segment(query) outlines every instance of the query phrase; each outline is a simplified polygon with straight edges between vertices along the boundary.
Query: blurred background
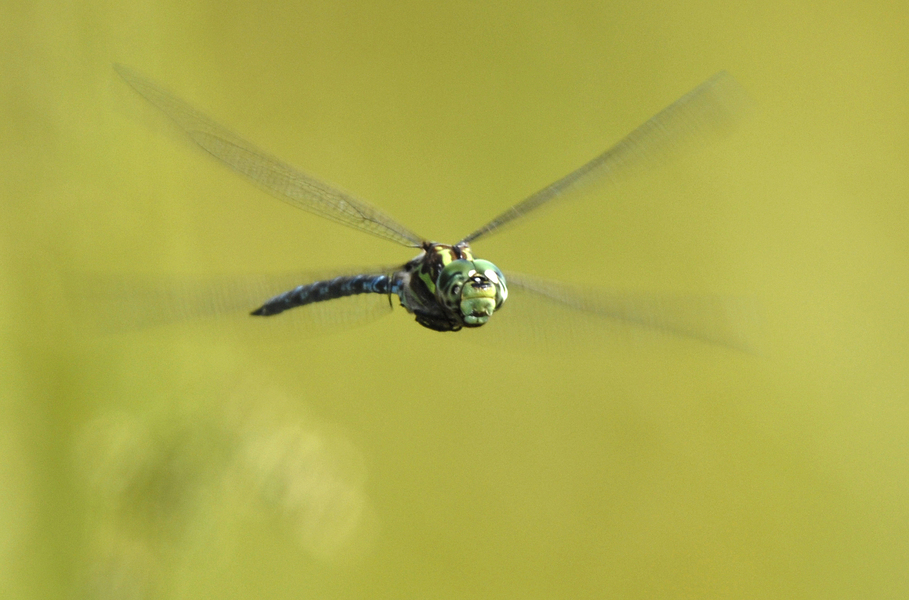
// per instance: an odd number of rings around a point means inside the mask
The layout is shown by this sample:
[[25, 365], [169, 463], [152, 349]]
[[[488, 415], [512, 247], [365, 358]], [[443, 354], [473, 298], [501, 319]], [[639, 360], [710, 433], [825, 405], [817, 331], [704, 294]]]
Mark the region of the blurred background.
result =
[[[2, 132], [0, 186], [0, 596], [6, 598], [905, 598], [909, 592], [909, 310], [906, 306], [909, 202], [909, 22], [905, 5], [884, 2], [638, 3], [288, 2], [39, 2], [6, 2], [0, 12]], [[754, 97], [756, 111], [732, 135], [479, 243], [475, 250], [501, 267], [607, 289], [755, 298], [761, 309], [759, 351], [749, 354], [667, 335], [587, 335], [574, 343], [526, 349], [521, 339], [438, 334], [419, 327], [402, 310], [362, 326], [300, 336], [238, 316], [115, 332], [100, 332], [110, 307], [76, 311], [90, 272], [107, 281], [134, 275], [150, 282], [404, 262], [412, 252], [278, 203], [198, 151], [115, 75], [112, 63], [129, 64], [283, 159], [367, 199], [424, 236], [451, 243], [524, 197], [587, 161], [716, 71], [728, 69]], [[149, 297], [139, 286], [122, 297], [140, 310]]]

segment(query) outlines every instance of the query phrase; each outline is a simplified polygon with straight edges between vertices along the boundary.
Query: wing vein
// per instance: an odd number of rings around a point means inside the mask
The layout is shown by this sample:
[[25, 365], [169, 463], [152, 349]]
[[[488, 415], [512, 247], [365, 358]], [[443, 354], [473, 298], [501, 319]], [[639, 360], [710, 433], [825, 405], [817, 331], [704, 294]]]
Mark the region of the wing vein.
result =
[[604, 181], [613, 182], [642, 165], [660, 160], [677, 146], [730, 126], [749, 104], [748, 96], [732, 76], [721, 71], [667, 107], [633, 131], [621, 141], [579, 168], [528, 197], [521, 202], [507, 209], [491, 221], [464, 238], [464, 242], [472, 242], [499, 230], [547, 203], [569, 196], [573, 188], [580, 188]]
[[334, 221], [410, 247], [419, 246], [423, 239], [366, 202], [317, 179], [264, 152], [219, 124], [203, 113], [144, 77], [121, 65], [115, 65], [115, 70], [131, 87], [175, 122], [194, 142], [211, 155], [267, 192], [291, 205]]

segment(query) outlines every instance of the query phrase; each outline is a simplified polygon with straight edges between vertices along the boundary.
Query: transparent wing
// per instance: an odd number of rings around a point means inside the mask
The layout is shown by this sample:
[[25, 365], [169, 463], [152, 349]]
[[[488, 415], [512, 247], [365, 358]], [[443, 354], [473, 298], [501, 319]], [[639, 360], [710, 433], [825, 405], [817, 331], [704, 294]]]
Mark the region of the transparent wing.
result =
[[516, 335], [523, 344], [545, 348], [572, 348], [580, 339], [601, 343], [607, 336], [649, 331], [689, 338], [750, 353], [756, 352], [759, 326], [758, 311], [753, 300], [735, 297], [658, 294], [601, 290], [575, 286], [506, 272], [509, 294], [508, 301], [482, 329], [486, 339]]
[[665, 157], [676, 146], [727, 127], [744, 112], [749, 103], [748, 96], [732, 76], [725, 72], [720, 72], [689, 92], [636, 129], [620, 142], [578, 169], [523, 200], [464, 238], [464, 242], [472, 242], [499, 230], [504, 226], [524, 216], [547, 203], [570, 196], [569, 192], [603, 181], [613, 181], [630, 171]]
[[369, 204], [316, 179], [265, 153], [154, 83], [126, 67], [115, 64], [114, 69], [127, 83], [179, 125], [193, 141], [210, 154], [276, 197], [292, 205], [318, 215], [409, 247], [417, 247], [422, 242], [421, 238]]
[[275, 331], [288, 331], [292, 333], [319, 334], [370, 321], [391, 312], [398, 303], [397, 297], [378, 294], [365, 294], [315, 303], [293, 309], [274, 317], [254, 317], [249, 314], [267, 300], [298, 285], [361, 273], [390, 274], [401, 268], [397, 266], [281, 274], [236, 276], [201, 276], [147, 275], [100, 273], [69, 274], [64, 277], [68, 307], [74, 324], [87, 335], [103, 335], [136, 331], [181, 323], [208, 321], [233, 331], [247, 330], [253, 335], [265, 339]]

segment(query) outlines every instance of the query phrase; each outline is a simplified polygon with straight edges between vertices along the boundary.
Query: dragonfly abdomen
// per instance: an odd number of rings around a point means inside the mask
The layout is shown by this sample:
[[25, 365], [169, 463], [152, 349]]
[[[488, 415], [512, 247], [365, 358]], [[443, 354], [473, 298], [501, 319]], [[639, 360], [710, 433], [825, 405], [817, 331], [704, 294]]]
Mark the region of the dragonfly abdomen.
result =
[[391, 277], [384, 275], [364, 275], [342, 276], [329, 280], [319, 281], [299, 286], [287, 292], [281, 294], [269, 300], [250, 314], [257, 316], [272, 316], [292, 308], [309, 304], [355, 295], [367, 293], [390, 294], [398, 294], [400, 285], [396, 285]]

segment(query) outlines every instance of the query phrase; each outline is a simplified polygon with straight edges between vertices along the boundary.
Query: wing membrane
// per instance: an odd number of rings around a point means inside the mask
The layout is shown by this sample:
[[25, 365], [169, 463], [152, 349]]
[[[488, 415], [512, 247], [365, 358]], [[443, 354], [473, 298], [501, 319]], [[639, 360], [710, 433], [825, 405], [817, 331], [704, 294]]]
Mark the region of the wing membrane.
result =
[[578, 337], [590, 336], [601, 340], [606, 323], [626, 325], [689, 338], [750, 353], [756, 352], [759, 324], [758, 311], [753, 300], [728, 296], [655, 294], [640, 292], [612, 291], [583, 288], [512, 273], [506, 273], [510, 299], [487, 327], [492, 330], [496, 329], [498, 320], [526, 329], [525, 335], [529, 338], [539, 337], [546, 345], [564, 343]]
[[637, 128], [617, 144], [579, 168], [513, 206], [462, 240], [472, 242], [482, 237], [487, 236], [545, 204], [568, 196], [570, 191], [606, 180], [614, 180], [643, 164], [657, 160], [669, 153], [675, 146], [729, 126], [749, 103], [748, 96], [731, 75], [725, 72], [719, 72]]
[[71, 317], [81, 328], [94, 335], [136, 331], [181, 323], [213, 320], [227, 326], [247, 324], [254, 329], [264, 331], [283, 328], [312, 332], [329, 331], [335, 327], [367, 321], [392, 311], [398, 300], [381, 294], [367, 294], [317, 303], [287, 311], [287, 317], [276, 319], [251, 318], [248, 314], [270, 298], [303, 284], [332, 279], [340, 275], [373, 274], [390, 274], [400, 269], [400, 264], [357, 268], [261, 275], [188, 276], [97, 273], [67, 274], [64, 279]]
[[130, 86], [174, 121], [197, 144], [213, 156], [272, 195], [294, 206], [334, 221], [410, 247], [418, 247], [423, 239], [367, 203], [310, 176], [274, 157], [267, 154], [151, 81], [122, 65], [114, 65], [115, 70]]

